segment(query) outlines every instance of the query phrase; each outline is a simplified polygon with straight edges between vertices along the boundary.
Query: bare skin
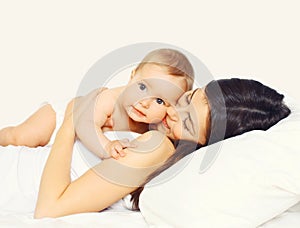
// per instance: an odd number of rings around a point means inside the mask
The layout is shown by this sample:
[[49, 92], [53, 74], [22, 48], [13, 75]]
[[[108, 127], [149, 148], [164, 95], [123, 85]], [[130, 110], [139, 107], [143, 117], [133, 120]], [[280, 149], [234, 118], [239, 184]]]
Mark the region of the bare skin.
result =
[[169, 138], [176, 139], [183, 139], [197, 142], [203, 145], [205, 144], [207, 139], [206, 130], [209, 126], [209, 122], [208, 118], [210, 114], [209, 106], [207, 100], [204, 90], [204, 88], [200, 88], [186, 92], [182, 95], [175, 106], [170, 106], [167, 110], [167, 114], [163, 121], [157, 125], [157, 130], [166, 134]]
[[[124, 149], [127, 155], [117, 160], [112, 158], [106, 159], [94, 167], [89, 170], [75, 181], [71, 182], [70, 177], [70, 173], [72, 154], [75, 137], [75, 133], [74, 129], [72, 113], [79, 111], [71, 106], [75, 105], [71, 102], [68, 107], [65, 115], [65, 119], [57, 135], [45, 167], [40, 186], [39, 195], [34, 217], [36, 218], [65, 216], [70, 214], [88, 212], [96, 212], [101, 211], [135, 190], [139, 186], [144, 182], [145, 178], [157, 168], [161, 166], [174, 152], [175, 148], [167, 136], [158, 131], [149, 131], [141, 135], [135, 142], [138, 147]], [[189, 129], [179, 132], [177, 126], [180, 125], [185, 114], [184, 110], [191, 113], [193, 122], [200, 124], [206, 122], [208, 117], [207, 102], [202, 90], [199, 89], [194, 92], [190, 91], [183, 95], [182, 100], [177, 108], [183, 107], [182, 112], [173, 112], [174, 107], [169, 107], [167, 111], [167, 125], [161, 127], [168, 128], [164, 131], [169, 135], [186, 137], [202, 142], [197, 133], [192, 136], [187, 136]], [[205, 125], [199, 129], [199, 135], [205, 134], [207, 125]], [[204, 116], [197, 116], [201, 113]], [[191, 107], [196, 105], [195, 109]], [[201, 100], [201, 102], [195, 102]]]
[[[173, 154], [174, 148], [169, 139], [162, 134], [156, 131], [150, 131], [140, 136], [136, 141], [137, 146], [134, 151], [125, 148], [127, 156], [116, 160], [111, 158], [107, 159], [89, 170], [75, 181], [71, 182], [70, 177], [70, 171], [73, 148], [75, 137], [72, 114], [73, 110], [73, 103], [71, 102], [68, 106], [63, 124], [58, 132], [43, 172], [40, 187], [39, 194], [34, 216], [35, 218], [50, 217], [57, 217], [77, 213], [101, 211], [130, 193], [138, 187], [153, 170], [153, 167], [158, 167], [169, 157]], [[127, 182], [123, 184], [106, 178], [105, 170], [109, 173], [119, 167], [125, 167], [121, 173], [122, 179]], [[140, 150], [138, 146], [150, 140], [153, 141], [147, 145], [151, 145], [145, 154], [145, 146], [142, 146]], [[159, 137], [151, 137], [157, 133]], [[144, 170], [142, 173], [141, 168]]]
[[21, 145], [30, 147], [34, 147], [47, 145], [55, 128], [56, 124], [56, 114], [51, 105], [48, 104], [43, 106], [39, 109], [23, 122], [18, 125], [4, 128], [0, 130], [0, 145], [3, 146], [12, 145], [19, 146]]
[[[84, 103], [80, 117], [76, 121], [76, 133], [79, 138], [87, 148], [101, 158], [105, 158], [112, 157], [118, 159], [126, 154], [123, 149], [134, 145], [125, 140], [109, 141], [102, 132], [109, 130], [129, 130], [141, 133], [148, 131], [148, 123], [159, 123], [164, 117], [170, 102], [174, 103], [187, 88], [185, 77], [180, 77], [167, 74], [163, 67], [153, 64], [147, 64], [137, 72], [133, 71], [132, 77], [128, 85], [116, 88], [101, 90], [95, 90], [81, 98], [81, 103]], [[31, 147], [42, 146], [48, 143], [55, 128], [55, 112], [49, 105], [42, 107], [20, 125], [3, 129], [0, 132], [0, 145], [4, 146], [9, 145], [23, 145]]]

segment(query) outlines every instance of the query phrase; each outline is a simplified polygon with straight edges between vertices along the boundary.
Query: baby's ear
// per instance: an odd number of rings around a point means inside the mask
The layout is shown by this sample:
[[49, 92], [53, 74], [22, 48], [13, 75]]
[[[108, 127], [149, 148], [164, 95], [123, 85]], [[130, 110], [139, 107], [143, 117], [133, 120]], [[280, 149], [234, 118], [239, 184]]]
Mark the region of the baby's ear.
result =
[[135, 75], [136, 73], [136, 68], [134, 68], [131, 72], [130, 80], [131, 78], [132, 80]]

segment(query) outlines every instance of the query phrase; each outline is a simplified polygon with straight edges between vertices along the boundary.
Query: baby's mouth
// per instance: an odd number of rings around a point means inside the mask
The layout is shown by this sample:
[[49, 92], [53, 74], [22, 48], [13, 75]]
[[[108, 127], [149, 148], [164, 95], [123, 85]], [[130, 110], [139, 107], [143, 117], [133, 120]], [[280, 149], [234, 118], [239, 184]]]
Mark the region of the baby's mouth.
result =
[[132, 110], [138, 115], [142, 117], [145, 117], [146, 115], [144, 113], [137, 109], [133, 106], [132, 105]]

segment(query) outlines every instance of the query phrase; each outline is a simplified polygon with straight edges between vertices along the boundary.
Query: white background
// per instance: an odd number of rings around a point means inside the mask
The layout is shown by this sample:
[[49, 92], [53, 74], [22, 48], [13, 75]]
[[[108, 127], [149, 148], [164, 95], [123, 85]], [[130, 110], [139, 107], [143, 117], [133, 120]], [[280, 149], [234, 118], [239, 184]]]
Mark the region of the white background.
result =
[[296, 81], [300, 75], [300, 43], [299, 24], [300, 18], [298, 1], [267, 1], [256, 0], [242, 1], [238, 0], [216, 1], [190, 1], [161, 0], [143, 1], [138, 0], [116, 1], [60, 1], [56, 0], [48, 1], [33, 0], [21, 1], [0, 1], [0, 75], [1, 79], [0, 88], [0, 96], [1, 110], [0, 127], [11, 124], [15, 124], [23, 120], [37, 108], [40, 103], [46, 100], [63, 100], [73, 97], [83, 76], [96, 61], [111, 51], [124, 46], [141, 42], [159, 42], [168, 43], [182, 48], [197, 56], [208, 68], [216, 78], [236, 77], [255, 78], [300, 101], [300, 90]]

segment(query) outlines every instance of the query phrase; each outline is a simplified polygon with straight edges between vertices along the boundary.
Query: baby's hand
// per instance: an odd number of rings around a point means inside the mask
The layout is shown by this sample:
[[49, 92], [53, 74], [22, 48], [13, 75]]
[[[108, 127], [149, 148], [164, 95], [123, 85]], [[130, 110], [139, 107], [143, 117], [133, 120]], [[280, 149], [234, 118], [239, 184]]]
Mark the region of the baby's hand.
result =
[[124, 151], [125, 147], [126, 148], [132, 147], [131, 148], [135, 147], [135, 144], [131, 143], [128, 139], [124, 139], [120, 140], [116, 140], [110, 141], [110, 142], [106, 144], [105, 149], [110, 155], [112, 157], [115, 159], [118, 159], [120, 156], [123, 157], [126, 155]]

